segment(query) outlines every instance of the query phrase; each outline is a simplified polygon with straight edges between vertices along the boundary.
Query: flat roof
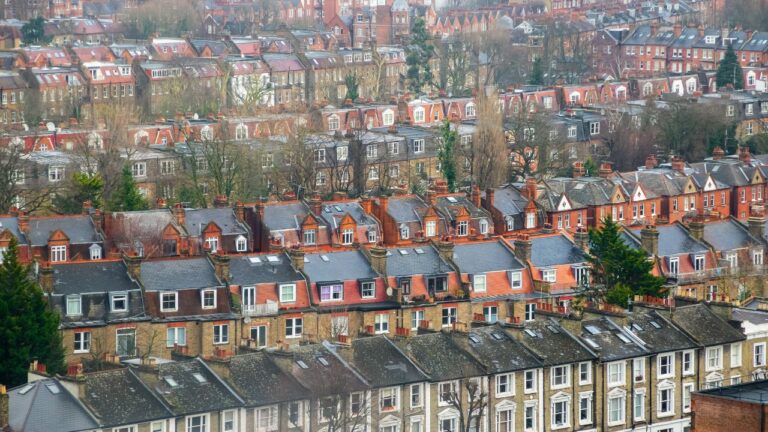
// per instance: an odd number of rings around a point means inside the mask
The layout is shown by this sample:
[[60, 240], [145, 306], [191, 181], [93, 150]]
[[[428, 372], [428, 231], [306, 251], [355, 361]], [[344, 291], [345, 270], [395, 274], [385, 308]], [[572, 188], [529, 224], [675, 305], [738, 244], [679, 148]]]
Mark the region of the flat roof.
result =
[[698, 393], [703, 395], [741, 401], [749, 403], [757, 403], [763, 405], [768, 405], [768, 379], [746, 383], [700, 391]]

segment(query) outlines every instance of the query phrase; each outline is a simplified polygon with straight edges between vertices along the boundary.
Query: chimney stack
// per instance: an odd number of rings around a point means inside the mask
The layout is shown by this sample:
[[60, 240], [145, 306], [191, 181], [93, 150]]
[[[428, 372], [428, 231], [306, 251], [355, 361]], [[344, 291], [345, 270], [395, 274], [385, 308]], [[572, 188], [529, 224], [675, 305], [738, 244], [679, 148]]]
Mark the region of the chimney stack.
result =
[[137, 256], [129, 255], [125, 255], [124, 258], [128, 273], [131, 278], [137, 281], [141, 281], [141, 266], [142, 258]]
[[435, 205], [436, 201], [435, 193], [436, 192], [431, 189], [427, 189], [425, 196], [425, 200], [428, 206], [432, 206]]
[[535, 178], [531, 177], [526, 179], [525, 190], [526, 198], [532, 201], [537, 199], [537, 183]]
[[765, 226], [766, 220], [763, 206], [753, 206], [750, 216], [748, 220], [748, 224], [749, 232], [757, 239], [762, 241], [765, 237]]
[[653, 256], [658, 256], [658, 249], [659, 233], [654, 225], [646, 225], [641, 231], [641, 244], [644, 249]]
[[91, 209], [92, 209], [92, 202], [91, 200], [87, 200], [83, 202], [82, 209], [82, 213], [83, 215], [87, 215], [89, 214]]
[[647, 156], [645, 163], [645, 168], [648, 169], [652, 169], [656, 167], [657, 165], [657, 160], [655, 154], [651, 154]]
[[486, 191], [485, 208], [489, 210], [493, 208], [494, 206], [495, 194], [495, 190], [492, 188], [487, 188]]
[[475, 207], [480, 208], [481, 206], [481, 197], [480, 190], [479, 186], [475, 185], [473, 185], [471, 189], [471, 200]]
[[673, 30], [674, 36], [675, 38], [679, 38], [681, 36], [682, 30], [682, 25], [678, 22], [673, 25]]
[[17, 219], [18, 227], [19, 231], [25, 234], [29, 234], [29, 215], [24, 211], [20, 211]]
[[447, 261], [452, 261], [454, 254], [454, 243], [450, 239], [450, 237], [446, 237], [441, 240], [435, 241], [434, 240], [434, 244], [437, 249], [440, 256]]
[[214, 197], [214, 201], [213, 203], [215, 208], [226, 208], [228, 205], [228, 199], [226, 195], [217, 195]]
[[379, 197], [379, 212], [380, 214], [378, 215], [381, 221], [388, 210], [388, 201], [389, 197], [385, 195], [383, 195]]
[[743, 163], [744, 164], [749, 165], [751, 162], [751, 156], [750, 152], [749, 147], [739, 147], [738, 151], [739, 155], [739, 161]]
[[300, 247], [294, 247], [290, 249], [289, 248], [288, 253], [291, 259], [292, 264], [295, 269], [300, 272], [303, 272], [304, 268], [304, 259], [305, 253]]
[[522, 235], [514, 241], [514, 252], [518, 259], [524, 263], [528, 263], [531, 259], [532, 253], [532, 242], [528, 236], [529, 235]]
[[243, 203], [239, 200], [238, 200], [235, 205], [235, 216], [237, 220], [241, 223], [246, 223], [245, 211], [245, 207]]
[[387, 257], [387, 251], [382, 245], [378, 244], [369, 250], [370, 254], [370, 259], [372, 268], [378, 273], [382, 275], [386, 275]]
[[691, 220], [688, 226], [690, 234], [693, 238], [700, 241], [703, 240], [704, 234], [704, 220], [702, 216], [698, 215]]
[[185, 210], [182, 204], [180, 203], [175, 204], [175, 205], [173, 209], [173, 213], [175, 217], [176, 221], [178, 225], [183, 227], [185, 224]]
[[587, 229], [584, 227], [577, 227], [576, 231], [574, 234], [574, 241], [577, 247], [583, 251], [587, 251], [589, 247], [589, 235]]
[[671, 164], [673, 170], [678, 172], [682, 174], [685, 174], [685, 161], [678, 157], [673, 157]]
[[712, 158], [714, 160], [718, 160], [722, 159], [725, 155], [725, 153], [723, 149], [719, 146], [718, 146], [713, 149]]
[[230, 257], [226, 255], [215, 254], [210, 256], [213, 262], [216, 276], [220, 281], [225, 282], [230, 279]]
[[613, 172], [611, 163], [609, 162], [602, 162], [599, 168], [599, 176], [602, 178], [608, 178], [612, 173]]
[[573, 163], [572, 168], [572, 178], [579, 178], [585, 175], [586, 172], [585, 169], [583, 162], [579, 161]]
[[40, 285], [44, 292], [49, 293], [49, 294], [53, 292], [55, 282], [54, 277], [54, 270], [49, 263], [44, 263], [46, 264], [41, 265], [39, 273], [39, 281]]
[[93, 212], [91, 216], [91, 218], [95, 226], [99, 229], [104, 229], [103, 224], [104, 219], [100, 209], [96, 208]]
[[309, 204], [311, 212], [315, 214], [316, 216], [320, 216], [322, 213], [322, 202], [320, 198], [319, 194], [315, 193], [316, 194], [313, 194], [309, 201]]
[[8, 428], [10, 419], [9, 416], [9, 396], [7, 393], [7, 389], [5, 385], [0, 384], [0, 430], [4, 431]]
[[372, 205], [372, 200], [369, 196], [365, 195], [365, 196], [361, 197], [360, 204], [363, 210], [367, 215], [371, 215], [372, 213], [373, 206]]
[[157, 208], [160, 209], [166, 208], [167, 204], [166, 200], [164, 198], [160, 197], [158, 199], [157, 197], [156, 204]]

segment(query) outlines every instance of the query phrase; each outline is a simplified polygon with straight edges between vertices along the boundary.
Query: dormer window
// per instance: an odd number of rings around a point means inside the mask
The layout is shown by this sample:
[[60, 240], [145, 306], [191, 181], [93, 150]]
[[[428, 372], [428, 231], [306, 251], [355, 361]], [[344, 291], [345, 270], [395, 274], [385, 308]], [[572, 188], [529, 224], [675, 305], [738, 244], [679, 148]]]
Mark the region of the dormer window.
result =
[[94, 244], [89, 247], [90, 259], [93, 260], [98, 260], [102, 258], [102, 250], [100, 246], [96, 244]]
[[217, 291], [214, 289], [206, 289], [201, 292], [201, 303], [203, 309], [215, 309], [217, 301]]
[[409, 239], [410, 235], [408, 226], [404, 224], [401, 224], [399, 229], [400, 233], [401, 240], [405, 240]]
[[509, 216], [508, 216], [505, 221], [506, 223], [506, 230], [509, 231], [513, 231], [515, 228], [515, 222], [513, 217]]
[[80, 316], [82, 313], [82, 303], [81, 296], [77, 295], [66, 296], [66, 316]]
[[50, 246], [50, 262], [62, 262], [67, 261], [67, 246], [63, 245], [57, 246]]
[[341, 243], [344, 245], [350, 245], [353, 243], [354, 239], [354, 230], [352, 229], [344, 229], [343, 231], [342, 229], [341, 239]]
[[467, 236], [468, 234], [468, 221], [459, 221], [457, 224], [456, 232], [457, 236]]
[[484, 275], [474, 275], [473, 278], [473, 288], [475, 292], [485, 292], [486, 290], [486, 275], [482, 274]]
[[314, 230], [305, 230], [303, 233], [303, 240], [305, 245], [315, 245], [316, 243], [316, 231]]
[[705, 270], [705, 256], [703, 255], [696, 255], [694, 258], [694, 270], [697, 272], [701, 272]]
[[433, 294], [437, 292], [443, 292], [447, 291], [447, 276], [443, 275], [438, 276], [431, 276], [427, 277], [427, 285], [429, 293]]
[[239, 252], [246, 252], [247, 250], [247, 240], [244, 236], [240, 235], [242, 236], [238, 236], [235, 243], [236, 243], [236, 251]]
[[205, 241], [206, 245], [206, 249], [212, 253], [214, 253], [218, 251], [219, 247], [219, 241], [218, 237], [214, 236], [210, 237], [207, 237]]
[[426, 236], [428, 237], [432, 237], [436, 235], [436, 221], [428, 221], [426, 224]]
[[160, 294], [160, 308], [161, 312], [174, 312], [178, 310], [177, 301], [177, 292], [166, 292]]
[[360, 281], [360, 285], [361, 297], [365, 299], [375, 298], [375, 281], [369, 280], [364, 281]]
[[487, 220], [485, 219], [480, 219], [479, 224], [479, 230], [480, 234], [485, 235], [488, 233], [489, 225]]
[[114, 293], [111, 297], [111, 312], [124, 312], [128, 310], [128, 297], [126, 293]]
[[319, 287], [320, 293], [320, 301], [334, 301], [343, 300], [343, 284], [331, 284], [329, 285], [322, 285]]

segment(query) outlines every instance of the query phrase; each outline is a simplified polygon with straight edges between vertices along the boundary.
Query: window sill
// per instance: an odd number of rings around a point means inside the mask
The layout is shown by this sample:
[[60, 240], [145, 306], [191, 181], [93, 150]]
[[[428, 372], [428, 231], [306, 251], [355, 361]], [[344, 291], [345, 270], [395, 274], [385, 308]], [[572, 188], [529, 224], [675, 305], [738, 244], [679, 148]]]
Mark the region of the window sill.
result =
[[223, 341], [225, 342], [213, 342], [213, 345], [227, 345], [231, 342], [227, 341]]
[[74, 350], [73, 353], [76, 354], [85, 354], [90, 352], [90, 350]]
[[671, 412], [667, 413], [657, 413], [657, 417], [660, 418], [665, 418], [674, 416], [675, 414], [674, 412]]

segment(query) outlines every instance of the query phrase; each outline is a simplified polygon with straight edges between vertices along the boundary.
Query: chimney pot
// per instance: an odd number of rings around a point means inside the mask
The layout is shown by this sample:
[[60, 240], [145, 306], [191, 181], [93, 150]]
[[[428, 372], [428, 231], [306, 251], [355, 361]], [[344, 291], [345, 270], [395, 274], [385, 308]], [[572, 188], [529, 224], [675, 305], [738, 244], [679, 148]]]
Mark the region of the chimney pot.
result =
[[532, 250], [532, 242], [527, 235], [522, 235], [514, 241], [514, 252], [518, 259], [524, 262], [522, 263], [527, 263], [531, 260]]

